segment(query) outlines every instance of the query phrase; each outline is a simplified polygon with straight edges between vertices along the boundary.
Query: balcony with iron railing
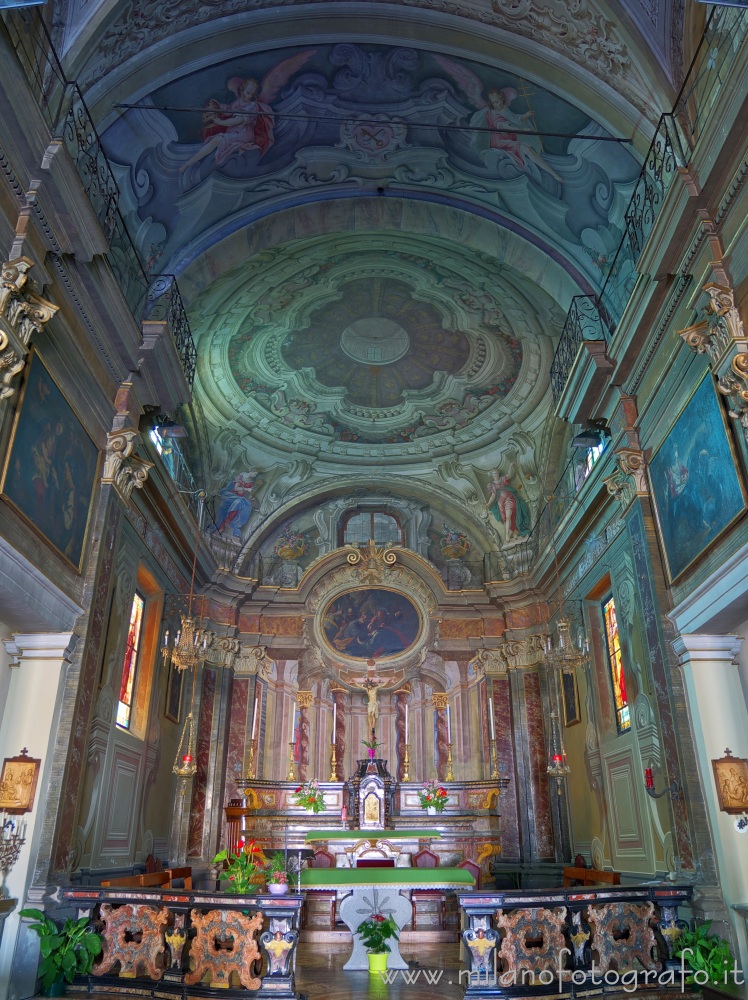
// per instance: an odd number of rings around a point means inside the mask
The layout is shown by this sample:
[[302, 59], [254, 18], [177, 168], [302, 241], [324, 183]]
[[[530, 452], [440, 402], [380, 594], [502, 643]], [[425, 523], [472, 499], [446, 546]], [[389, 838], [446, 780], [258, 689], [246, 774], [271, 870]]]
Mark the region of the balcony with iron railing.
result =
[[81, 185], [106, 240], [106, 262], [138, 327], [145, 321], [162, 322], [168, 326], [189, 394], [194, 381], [196, 353], [189, 322], [176, 279], [173, 275], [148, 276], [120, 210], [120, 190], [83, 96], [77, 84], [67, 79], [46, 27], [37, 10], [4, 10], [0, 22], [24, 72], [51, 137], [63, 144], [73, 164]]
[[[748, 10], [732, 7], [713, 7], [684, 83], [671, 111], [661, 115], [623, 218], [623, 234], [615, 254], [605, 265], [605, 279], [598, 294], [576, 296], [572, 301], [557, 347], [551, 370], [551, 385], [556, 411], [560, 417], [573, 423], [587, 418], [615, 366], [610, 354], [610, 346], [632, 299], [640, 276], [639, 267], [656, 223], [678, 174], [693, 164], [717, 100], [728, 89], [727, 84], [748, 33]], [[707, 166], [711, 166], [715, 157], [710, 154]]]

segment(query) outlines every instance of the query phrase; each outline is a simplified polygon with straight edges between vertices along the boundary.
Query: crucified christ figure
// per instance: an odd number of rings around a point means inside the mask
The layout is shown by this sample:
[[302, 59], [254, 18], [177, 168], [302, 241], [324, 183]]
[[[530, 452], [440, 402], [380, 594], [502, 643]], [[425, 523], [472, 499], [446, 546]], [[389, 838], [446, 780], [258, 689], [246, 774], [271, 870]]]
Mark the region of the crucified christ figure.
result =
[[[379, 678], [368, 678], [362, 679], [359, 685], [366, 693], [368, 700], [368, 722], [369, 730], [375, 730], [379, 712], [377, 697], [377, 691], [385, 686], [386, 681]], [[376, 683], [378, 679], [381, 683]]]

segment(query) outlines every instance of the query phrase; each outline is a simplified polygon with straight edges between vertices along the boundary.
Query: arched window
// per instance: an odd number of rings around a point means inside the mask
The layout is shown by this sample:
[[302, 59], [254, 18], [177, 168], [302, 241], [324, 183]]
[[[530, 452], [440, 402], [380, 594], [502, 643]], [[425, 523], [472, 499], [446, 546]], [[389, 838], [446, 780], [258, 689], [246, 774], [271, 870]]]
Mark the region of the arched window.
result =
[[343, 523], [342, 530], [342, 544], [357, 544], [366, 545], [371, 539], [378, 545], [384, 545], [388, 543], [403, 544], [403, 535], [401, 527], [397, 519], [392, 515], [380, 510], [369, 511], [355, 511], [348, 514]]

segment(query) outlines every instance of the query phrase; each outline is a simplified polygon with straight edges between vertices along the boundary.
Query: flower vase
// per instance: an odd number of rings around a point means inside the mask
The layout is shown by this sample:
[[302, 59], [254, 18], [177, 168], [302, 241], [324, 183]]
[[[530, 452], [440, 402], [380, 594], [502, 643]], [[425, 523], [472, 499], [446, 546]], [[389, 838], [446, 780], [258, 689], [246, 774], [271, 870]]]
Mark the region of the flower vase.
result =
[[375, 757], [376, 750], [372, 748], [368, 748], [368, 753], [369, 757], [372, 761]]
[[385, 972], [387, 968], [387, 962], [388, 954], [385, 952], [380, 953], [368, 952], [367, 954], [369, 966], [369, 974], [376, 974]]
[[289, 892], [289, 888], [288, 883], [269, 883], [267, 887], [269, 894], [276, 895], [283, 895]]
[[437, 812], [436, 808], [432, 806], [428, 806], [427, 809], [427, 815], [432, 816], [436, 816]]

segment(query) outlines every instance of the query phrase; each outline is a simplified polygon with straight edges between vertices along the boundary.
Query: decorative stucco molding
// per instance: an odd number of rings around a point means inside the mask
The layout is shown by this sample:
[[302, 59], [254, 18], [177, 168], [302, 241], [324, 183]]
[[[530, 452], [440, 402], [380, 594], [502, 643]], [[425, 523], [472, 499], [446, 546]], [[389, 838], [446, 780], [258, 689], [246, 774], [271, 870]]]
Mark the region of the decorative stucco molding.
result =
[[643, 452], [639, 448], [627, 447], [616, 449], [617, 463], [621, 473], [633, 479], [634, 491], [638, 496], [646, 496], [649, 492], [646, 474], [646, 463]]
[[240, 645], [240, 649], [234, 662], [234, 670], [237, 675], [252, 675], [257, 674], [266, 677], [270, 675], [273, 663], [272, 659], [267, 654], [267, 646], [248, 646]]
[[21, 257], [3, 263], [0, 278], [0, 399], [12, 398], [18, 389], [10, 384], [24, 367], [31, 340], [58, 311], [58, 307], [43, 298], [31, 288], [28, 273], [33, 264], [29, 258]]
[[102, 482], [113, 485], [118, 494], [125, 504], [129, 503], [133, 489], [143, 487], [153, 463], [140, 458], [134, 454], [135, 448], [141, 437], [139, 432], [130, 427], [110, 432], [107, 437], [107, 444]]

